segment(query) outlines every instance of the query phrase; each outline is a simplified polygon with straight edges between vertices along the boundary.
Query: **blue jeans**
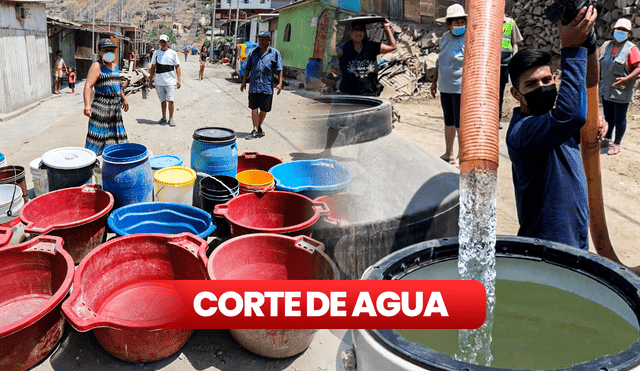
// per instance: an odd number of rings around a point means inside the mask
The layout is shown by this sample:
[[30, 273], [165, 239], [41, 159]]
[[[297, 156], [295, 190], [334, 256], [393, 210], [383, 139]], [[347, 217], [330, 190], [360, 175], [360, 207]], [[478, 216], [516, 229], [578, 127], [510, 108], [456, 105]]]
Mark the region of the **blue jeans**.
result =
[[606, 100], [602, 98], [604, 117], [608, 124], [608, 130], [604, 139], [611, 140], [614, 128], [616, 133], [614, 143], [616, 145], [620, 145], [626, 129], [626, 116], [629, 103], [619, 103]]

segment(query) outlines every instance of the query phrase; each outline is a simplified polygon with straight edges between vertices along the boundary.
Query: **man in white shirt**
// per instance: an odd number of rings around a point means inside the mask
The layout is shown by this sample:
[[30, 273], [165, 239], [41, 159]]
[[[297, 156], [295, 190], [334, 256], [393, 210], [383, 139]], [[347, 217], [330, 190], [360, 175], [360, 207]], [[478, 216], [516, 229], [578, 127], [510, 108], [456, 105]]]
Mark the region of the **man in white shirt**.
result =
[[173, 121], [175, 88], [179, 89], [181, 85], [180, 81], [181, 77], [180, 63], [179, 58], [176, 52], [169, 48], [169, 39], [167, 35], [161, 35], [159, 38], [160, 50], [155, 51], [152, 57], [151, 63], [149, 88], [153, 88], [155, 85], [158, 96], [161, 102], [162, 114], [162, 119], [157, 122], [162, 125], [167, 123], [166, 117], [167, 101], [169, 109], [169, 118], [168, 122], [169, 126], [173, 127], [177, 124]]

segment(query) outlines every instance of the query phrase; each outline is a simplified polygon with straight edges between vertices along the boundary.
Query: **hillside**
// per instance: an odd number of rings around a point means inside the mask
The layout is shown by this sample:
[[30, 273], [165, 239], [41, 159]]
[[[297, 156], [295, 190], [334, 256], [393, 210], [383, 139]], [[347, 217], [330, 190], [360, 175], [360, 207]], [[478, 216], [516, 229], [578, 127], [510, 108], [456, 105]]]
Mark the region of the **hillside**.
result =
[[95, 20], [132, 22], [136, 23], [164, 21], [169, 22], [172, 16], [174, 22], [181, 23], [187, 27], [191, 26], [196, 7], [196, 0], [55, 0], [47, 5], [47, 11], [48, 15], [59, 17], [78, 22], [92, 22], [95, 5]]

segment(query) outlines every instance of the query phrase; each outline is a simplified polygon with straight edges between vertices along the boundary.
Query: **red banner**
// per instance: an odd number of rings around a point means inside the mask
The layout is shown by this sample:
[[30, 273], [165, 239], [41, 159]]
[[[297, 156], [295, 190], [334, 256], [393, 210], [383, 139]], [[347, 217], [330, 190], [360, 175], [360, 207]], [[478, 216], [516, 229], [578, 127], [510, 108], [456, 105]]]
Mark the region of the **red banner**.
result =
[[479, 281], [391, 280], [386, 281], [326, 280], [298, 281], [292, 280], [262, 281], [211, 280], [207, 281], [159, 281], [147, 282], [159, 292], [172, 292], [174, 297], [167, 300], [158, 297], [148, 309], [158, 319], [163, 318], [162, 324], [157, 322], [158, 328], [233, 329], [267, 328], [272, 329], [347, 329], [360, 328], [393, 329], [471, 329], [481, 327], [486, 317], [486, 291]]

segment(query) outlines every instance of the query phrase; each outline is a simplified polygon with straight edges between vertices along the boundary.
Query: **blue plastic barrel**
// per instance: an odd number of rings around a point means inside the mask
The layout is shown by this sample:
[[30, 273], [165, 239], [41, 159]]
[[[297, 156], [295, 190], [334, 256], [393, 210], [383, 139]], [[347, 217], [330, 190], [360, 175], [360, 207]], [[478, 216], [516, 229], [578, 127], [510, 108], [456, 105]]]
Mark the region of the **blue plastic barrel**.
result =
[[193, 141], [191, 151], [191, 168], [198, 173], [193, 192], [193, 205], [200, 208], [200, 202], [199, 187], [201, 179], [206, 175], [225, 175], [233, 177], [237, 174], [238, 152], [236, 141], [236, 135], [234, 131], [230, 129], [219, 127], [206, 127], [195, 130], [193, 137]]
[[102, 175], [103, 189], [111, 193], [115, 199], [114, 209], [124, 206], [144, 202], [151, 202], [153, 193], [153, 175], [149, 158], [149, 153], [146, 147], [140, 144], [132, 143], [123, 143], [107, 147], [103, 152], [103, 163]]
[[318, 58], [310, 58], [307, 64], [305, 74], [305, 87], [312, 88], [316, 86], [321, 82], [322, 68], [322, 59]]

